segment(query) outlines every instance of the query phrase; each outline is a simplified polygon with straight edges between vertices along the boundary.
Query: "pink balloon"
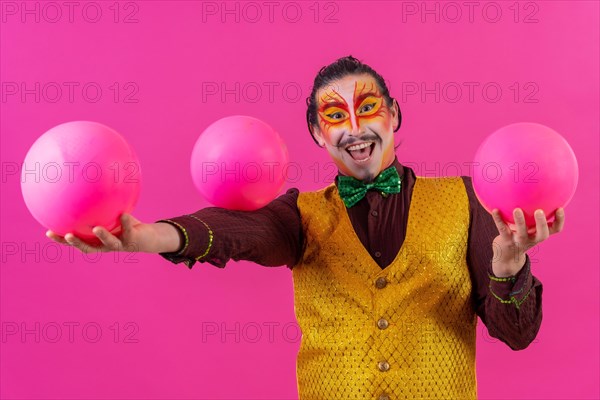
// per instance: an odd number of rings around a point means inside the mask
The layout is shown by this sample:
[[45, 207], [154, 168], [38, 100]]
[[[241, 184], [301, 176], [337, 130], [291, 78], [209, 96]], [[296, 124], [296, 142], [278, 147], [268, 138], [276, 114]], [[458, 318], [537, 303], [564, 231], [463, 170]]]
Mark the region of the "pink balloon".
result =
[[566, 140], [559, 134], [547, 126], [535, 123], [516, 123], [504, 127], [491, 134], [480, 146], [475, 156], [474, 165], [477, 171], [473, 177], [473, 187], [478, 198], [486, 210], [491, 213], [494, 208], [498, 208], [503, 219], [514, 229], [513, 209], [518, 207], [524, 211], [527, 228], [535, 227], [534, 211], [538, 209], [543, 210], [549, 223], [554, 220], [556, 208], [567, 206], [573, 196], [578, 182], [578, 164], [574, 153]]
[[95, 242], [96, 238], [92, 231], [93, 226], [102, 226], [115, 233], [120, 227], [119, 214], [131, 211], [138, 200], [140, 189], [140, 171], [138, 158], [122, 136], [112, 129], [99, 123], [87, 121], [75, 121], [59, 125], [51, 129], [38, 138], [26, 155], [21, 174], [21, 189], [27, 207], [36, 220], [45, 227], [63, 236], [67, 233]]
[[276, 197], [284, 182], [284, 173], [288, 160], [287, 147], [277, 132], [263, 121], [249, 116], [236, 115], [220, 119], [209, 126], [199, 137], [193, 149], [191, 159], [191, 172], [194, 183], [200, 193], [210, 202], [216, 206], [235, 210], [255, 210], [265, 205]]

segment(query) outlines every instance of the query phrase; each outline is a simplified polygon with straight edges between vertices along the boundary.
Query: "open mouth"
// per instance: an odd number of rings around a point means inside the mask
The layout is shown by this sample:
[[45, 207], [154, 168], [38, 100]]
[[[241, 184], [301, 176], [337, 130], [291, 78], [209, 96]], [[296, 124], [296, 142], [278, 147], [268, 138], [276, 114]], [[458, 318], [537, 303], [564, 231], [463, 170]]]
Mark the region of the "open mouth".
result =
[[364, 142], [362, 143], [354, 144], [347, 147], [346, 150], [355, 161], [360, 163], [368, 161], [370, 159], [375, 146], [375, 142]]

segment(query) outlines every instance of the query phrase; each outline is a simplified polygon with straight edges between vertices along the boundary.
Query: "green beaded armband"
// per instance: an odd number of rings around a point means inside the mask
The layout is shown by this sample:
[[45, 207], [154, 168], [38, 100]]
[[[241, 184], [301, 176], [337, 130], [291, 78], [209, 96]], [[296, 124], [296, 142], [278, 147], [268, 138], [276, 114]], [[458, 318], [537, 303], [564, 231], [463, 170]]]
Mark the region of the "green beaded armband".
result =
[[515, 298], [517, 297], [512, 296], [507, 300], [502, 298], [493, 292], [493, 291], [490, 284], [489, 291], [497, 300], [504, 304], [511, 304], [511, 303], [515, 305], [518, 310], [522, 304], [528, 297], [531, 291], [531, 287], [528, 291], [520, 301]]
[[497, 277], [493, 275], [488, 274], [488, 275], [491, 281], [492, 280], [498, 282], [515, 282], [516, 278], [515, 276], [505, 277]]

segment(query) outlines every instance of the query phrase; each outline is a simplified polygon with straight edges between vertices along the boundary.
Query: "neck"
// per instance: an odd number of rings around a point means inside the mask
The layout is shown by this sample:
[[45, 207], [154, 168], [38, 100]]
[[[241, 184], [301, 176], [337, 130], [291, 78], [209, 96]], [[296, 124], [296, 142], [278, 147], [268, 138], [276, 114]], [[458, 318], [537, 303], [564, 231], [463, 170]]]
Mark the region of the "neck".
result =
[[382, 167], [379, 173], [394, 164], [395, 158], [396, 157], [392, 157], [387, 163], [383, 164], [382, 163]]

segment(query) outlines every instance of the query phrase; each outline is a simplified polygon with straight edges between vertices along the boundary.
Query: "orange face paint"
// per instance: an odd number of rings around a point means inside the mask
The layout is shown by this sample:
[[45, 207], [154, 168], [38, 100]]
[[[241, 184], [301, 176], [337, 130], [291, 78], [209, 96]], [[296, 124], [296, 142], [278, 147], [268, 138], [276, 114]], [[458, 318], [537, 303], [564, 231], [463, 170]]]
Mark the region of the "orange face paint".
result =
[[[330, 86], [317, 93], [317, 109], [320, 138], [338, 167], [343, 174], [368, 179], [375, 176], [394, 161], [392, 116], [374, 78], [369, 75], [353, 75], [331, 82]], [[347, 148], [354, 143], [371, 143], [370, 153], [366, 151], [351, 153]]]
[[[374, 82], [367, 83], [356, 81], [355, 86], [353, 100], [352, 104], [355, 105], [353, 111], [359, 126], [362, 121], [367, 121], [388, 116], [386, 108], [382, 107], [383, 99], [377, 86]], [[321, 126], [322, 130], [327, 131], [333, 126], [347, 128], [351, 128], [351, 112], [349, 111], [351, 107], [342, 96], [336, 90], [331, 90], [319, 98], [318, 114], [321, 118]]]

